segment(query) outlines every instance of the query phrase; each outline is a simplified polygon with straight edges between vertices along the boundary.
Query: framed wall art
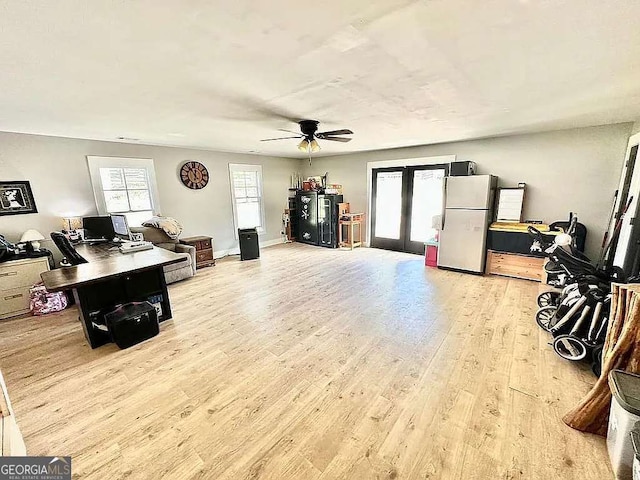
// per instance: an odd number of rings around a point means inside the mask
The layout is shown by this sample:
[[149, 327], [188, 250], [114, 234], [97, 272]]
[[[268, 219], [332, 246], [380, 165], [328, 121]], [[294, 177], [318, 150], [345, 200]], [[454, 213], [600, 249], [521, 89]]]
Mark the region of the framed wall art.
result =
[[525, 194], [525, 188], [498, 188], [497, 215], [496, 222], [518, 223], [522, 221], [522, 213]]
[[37, 213], [37, 209], [29, 181], [0, 181], [0, 216], [22, 214]]

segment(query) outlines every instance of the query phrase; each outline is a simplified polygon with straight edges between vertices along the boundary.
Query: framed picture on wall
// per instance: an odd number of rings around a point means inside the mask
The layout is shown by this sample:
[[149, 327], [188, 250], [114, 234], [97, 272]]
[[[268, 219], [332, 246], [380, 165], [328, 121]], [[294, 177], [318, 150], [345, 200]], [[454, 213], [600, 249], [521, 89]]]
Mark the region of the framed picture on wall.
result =
[[522, 221], [522, 213], [525, 194], [525, 188], [521, 187], [516, 188], [498, 188], [498, 203], [496, 221], [499, 222], [514, 223], [518, 223]]
[[2, 181], [0, 184], [0, 216], [22, 214], [37, 213], [37, 209], [29, 181]]

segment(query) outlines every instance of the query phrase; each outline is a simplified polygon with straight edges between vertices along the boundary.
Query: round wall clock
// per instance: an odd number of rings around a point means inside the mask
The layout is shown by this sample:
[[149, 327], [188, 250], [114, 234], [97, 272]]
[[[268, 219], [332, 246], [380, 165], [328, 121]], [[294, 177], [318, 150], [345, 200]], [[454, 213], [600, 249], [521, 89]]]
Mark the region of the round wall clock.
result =
[[180, 172], [180, 179], [185, 186], [191, 189], [201, 189], [205, 187], [209, 180], [209, 176], [207, 168], [201, 163], [194, 161], [189, 161], [182, 165]]

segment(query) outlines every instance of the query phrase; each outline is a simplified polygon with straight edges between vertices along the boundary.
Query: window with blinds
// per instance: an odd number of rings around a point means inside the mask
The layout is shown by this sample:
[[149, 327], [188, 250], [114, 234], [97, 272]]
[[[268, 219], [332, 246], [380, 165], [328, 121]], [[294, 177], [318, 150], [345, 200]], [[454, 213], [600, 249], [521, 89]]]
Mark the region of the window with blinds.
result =
[[97, 210], [100, 215], [115, 214], [125, 214], [130, 226], [139, 226], [154, 215], [161, 213], [153, 159], [114, 157], [87, 156], [88, 163]]
[[234, 164], [229, 164], [232, 199], [234, 215], [234, 222], [236, 229], [241, 228], [256, 228], [259, 233], [264, 233], [264, 205], [262, 195], [262, 167], [258, 165]]

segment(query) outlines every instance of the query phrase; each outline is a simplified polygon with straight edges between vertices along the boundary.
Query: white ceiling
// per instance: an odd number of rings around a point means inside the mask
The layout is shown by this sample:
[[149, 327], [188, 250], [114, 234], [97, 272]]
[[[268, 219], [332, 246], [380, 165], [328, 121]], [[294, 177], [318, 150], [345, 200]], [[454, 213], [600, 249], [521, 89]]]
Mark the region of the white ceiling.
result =
[[280, 136], [279, 128], [298, 130], [288, 119], [319, 119], [322, 129], [351, 128], [355, 133], [352, 143], [322, 142], [322, 155], [380, 149], [505, 134], [621, 122], [640, 118], [640, 2], [636, 0], [416, 0], [335, 0], [311, 3], [298, 0], [171, 1], [167, 0], [59, 0], [47, 2], [0, 0], [0, 130], [116, 141], [117, 137], [135, 138], [143, 143], [300, 157], [295, 140], [261, 143], [259, 139]]

